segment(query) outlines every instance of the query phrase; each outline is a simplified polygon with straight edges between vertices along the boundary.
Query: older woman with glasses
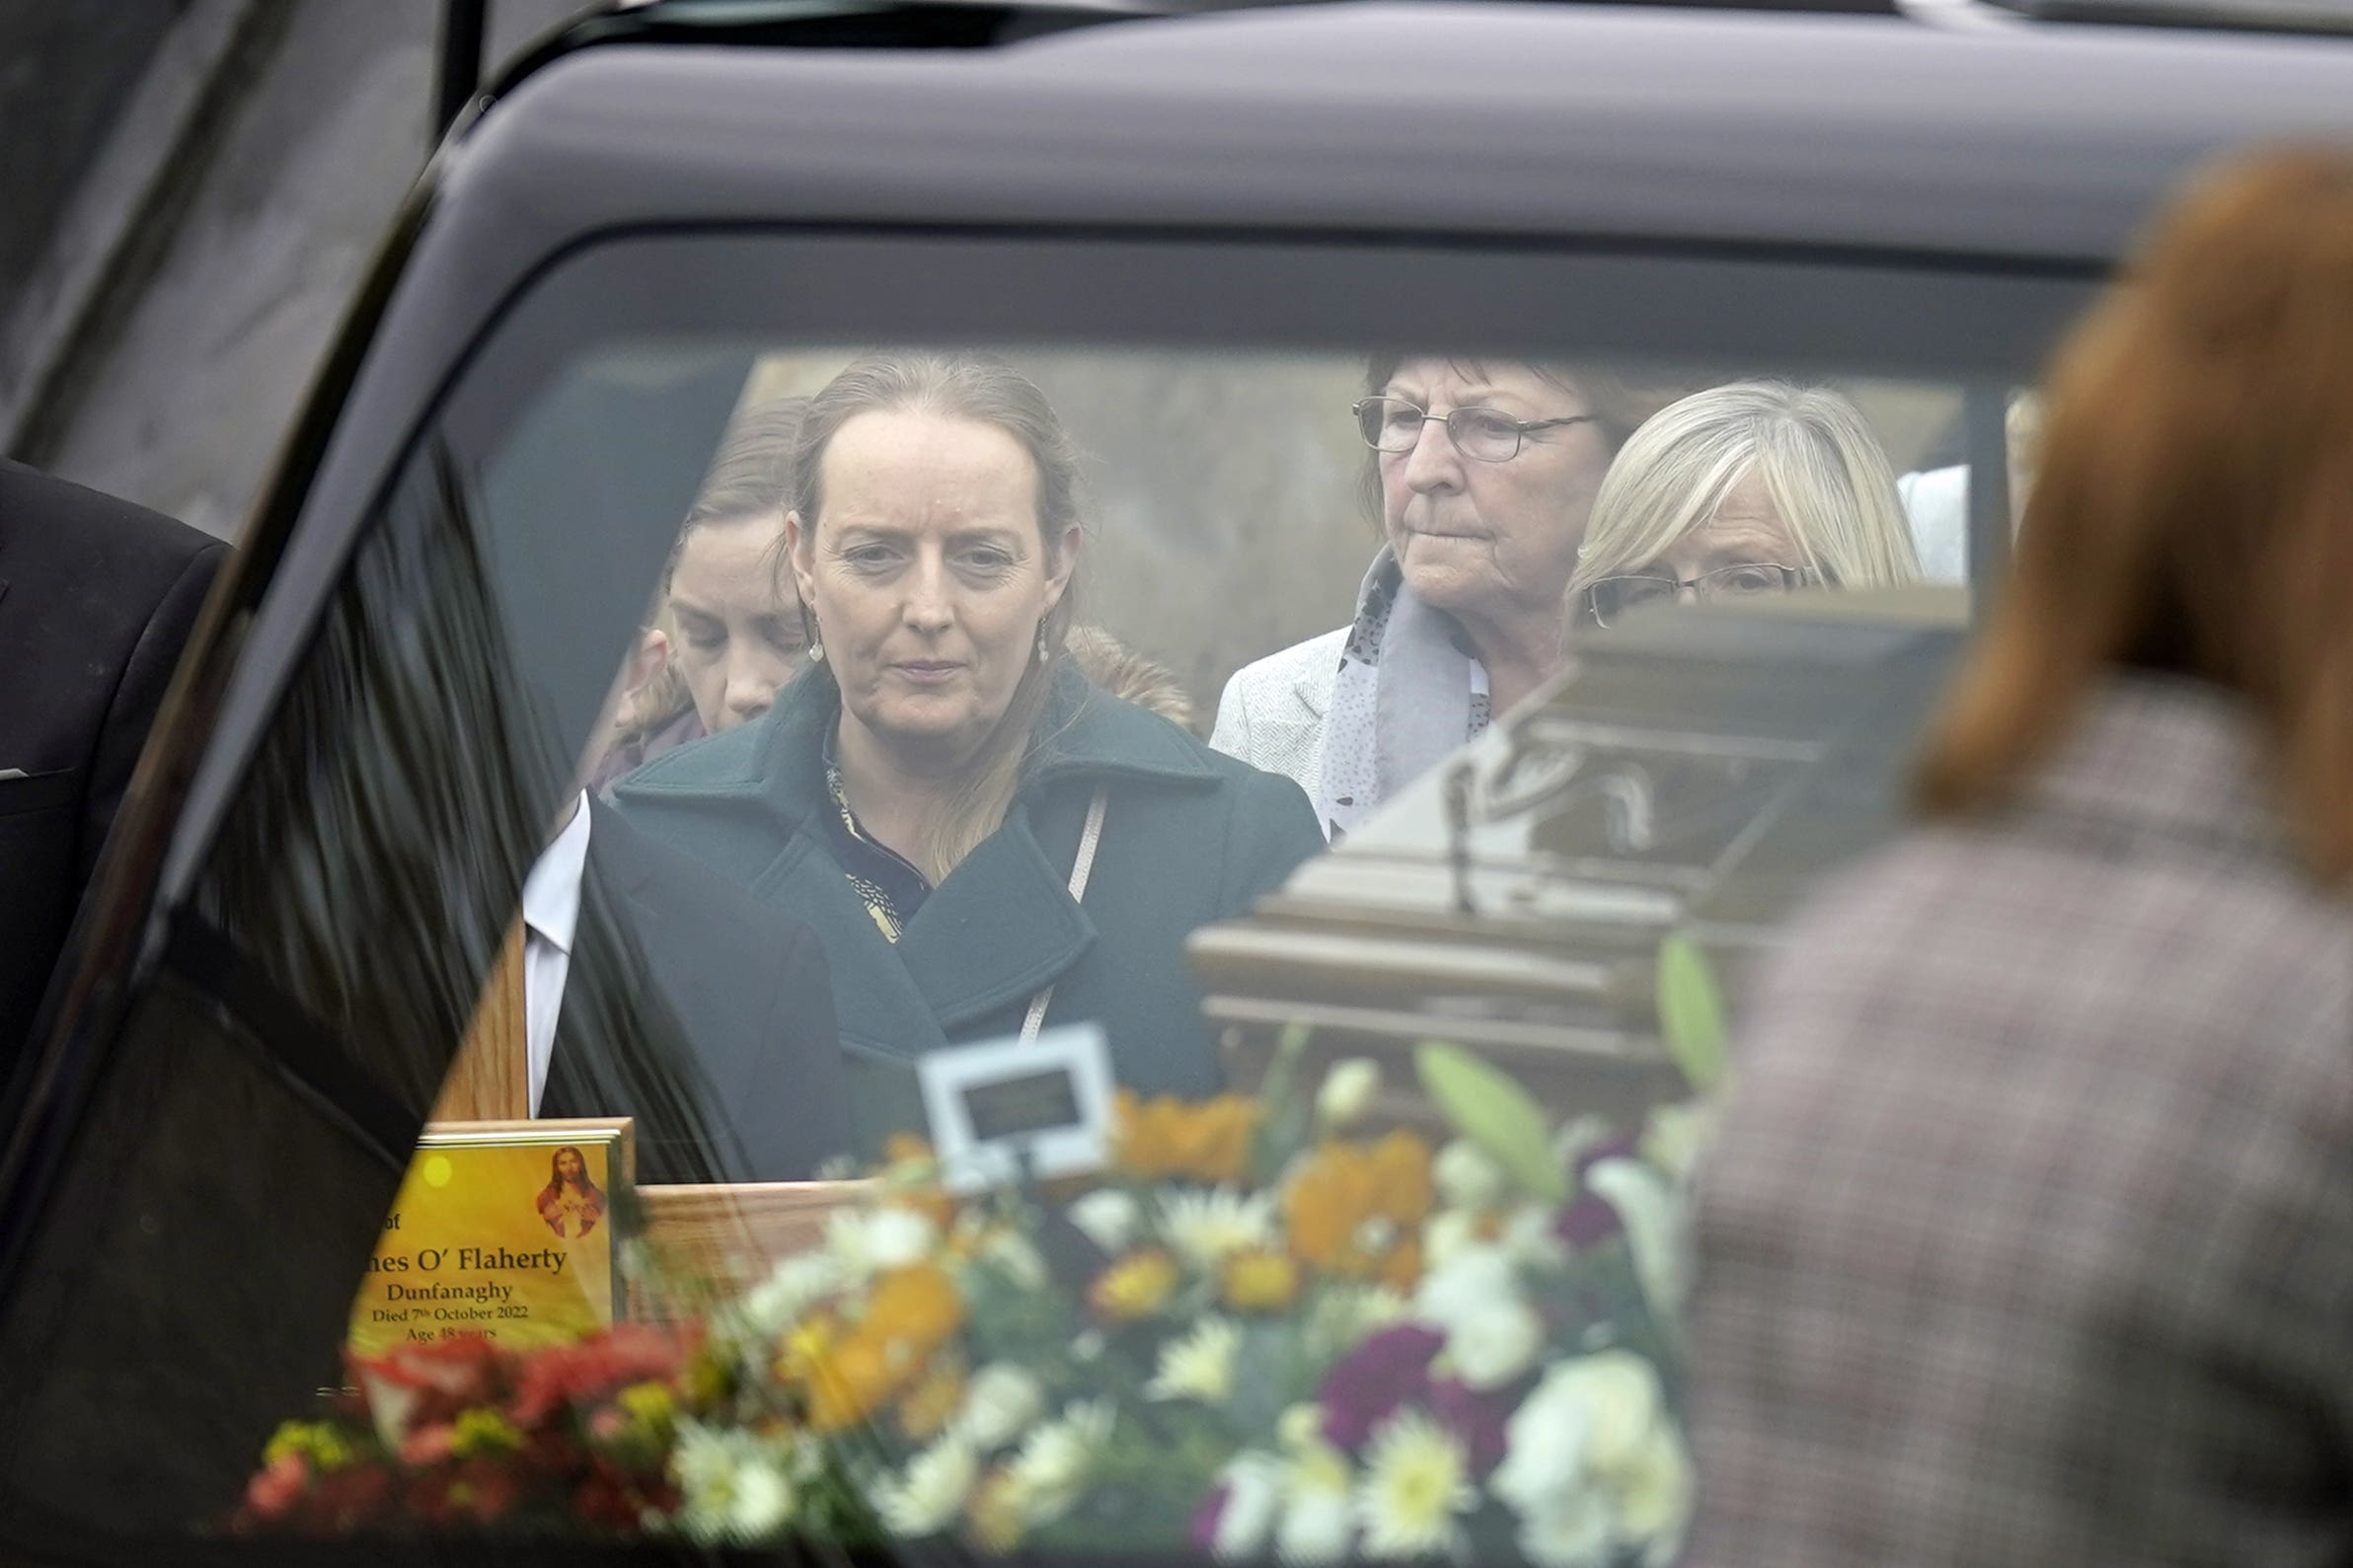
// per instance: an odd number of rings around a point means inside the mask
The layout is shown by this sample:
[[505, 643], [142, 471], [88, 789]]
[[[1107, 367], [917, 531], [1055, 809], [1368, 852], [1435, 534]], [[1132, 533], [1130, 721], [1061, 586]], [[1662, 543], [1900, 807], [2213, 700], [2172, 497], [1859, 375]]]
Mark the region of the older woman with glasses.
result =
[[1482, 730], [1490, 712], [1504, 710], [1534, 690], [1558, 665], [1560, 604], [1594, 501], [1614, 454], [1652, 407], [1610, 375], [1554, 363], [1376, 355], [1353, 416], [1373, 458], [1386, 542], [1362, 583], [1352, 624], [1245, 666], [1224, 689], [1211, 746], [1299, 783], [1309, 792], [1328, 837], [1344, 833], [1404, 784]]
[[1645, 607], [1778, 594], [1807, 585], [1889, 586], [1918, 580], [1919, 566], [1889, 462], [1860, 411], [1835, 391], [1756, 380], [1714, 388], [1676, 402], [1631, 437], [1600, 489], [1569, 595], [1570, 620], [1604, 630]]

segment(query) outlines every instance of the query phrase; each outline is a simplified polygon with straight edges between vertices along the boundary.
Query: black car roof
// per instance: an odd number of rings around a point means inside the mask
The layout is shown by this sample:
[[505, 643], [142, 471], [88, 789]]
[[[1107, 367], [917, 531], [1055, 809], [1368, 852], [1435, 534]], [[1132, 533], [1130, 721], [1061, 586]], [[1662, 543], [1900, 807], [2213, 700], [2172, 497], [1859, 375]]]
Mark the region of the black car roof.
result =
[[2211, 149], [2251, 139], [2353, 134], [2353, 46], [2312, 39], [2022, 25], [1957, 34], [1898, 18], [1561, 6], [1362, 3], [1152, 18], [1059, 32], [993, 48], [806, 50], [676, 44], [588, 48], [557, 57], [521, 81], [458, 148], [444, 196], [460, 205], [487, 199], [544, 249], [600, 226], [663, 219], [1107, 225], [1609, 237], [1904, 251], [2099, 263], [2112, 258], [2161, 189]]

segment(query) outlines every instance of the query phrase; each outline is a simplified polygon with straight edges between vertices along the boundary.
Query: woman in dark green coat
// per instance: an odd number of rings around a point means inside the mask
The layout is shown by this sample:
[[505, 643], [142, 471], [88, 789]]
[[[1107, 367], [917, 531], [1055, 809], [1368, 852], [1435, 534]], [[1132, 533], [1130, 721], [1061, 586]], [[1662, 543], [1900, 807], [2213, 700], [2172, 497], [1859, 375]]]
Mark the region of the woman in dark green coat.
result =
[[810, 623], [809, 667], [761, 721], [669, 753], [623, 783], [617, 800], [637, 825], [710, 862], [817, 929], [826, 948], [863, 1144], [924, 1126], [911, 1064], [926, 1051], [1070, 1021], [1101, 1024], [1119, 1083], [1148, 1093], [1213, 1093], [1219, 1073], [1181, 946], [1193, 929], [1241, 913], [1324, 845], [1311, 808], [1295, 784], [1214, 753], [1168, 721], [1101, 693], [1064, 662], [1081, 540], [1071, 448], [1043, 395], [1004, 364], [974, 358], [910, 356], [868, 360], [846, 370], [811, 401], [802, 421], [786, 548]]

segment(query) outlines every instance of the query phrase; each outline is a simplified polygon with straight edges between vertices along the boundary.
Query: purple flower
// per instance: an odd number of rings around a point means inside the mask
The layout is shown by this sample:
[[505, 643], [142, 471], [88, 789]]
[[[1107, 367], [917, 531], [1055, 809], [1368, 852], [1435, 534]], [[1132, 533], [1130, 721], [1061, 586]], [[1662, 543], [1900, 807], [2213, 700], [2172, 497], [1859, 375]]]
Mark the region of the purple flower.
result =
[[1581, 1187], [1577, 1195], [1554, 1220], [1554, 1235], [1573, 1251], [1582, 1250], [1624, 1233], [1623, 1222], [1615, 1206], [1590, 1189]]
[[1402, 1406], [1425, 1397], [1430, 1389], [1428, 1367], [1446, 1340], [1438, 1330], [1404, 1324], [1373, 1333], [1328, 1375], [1318, 1397], [1325, 1413], [1324, 1433], [1327, 1440], [1351, 1453], [1361, 1450], [1377, 1426]]
[[1508, 1450], [1507, 1424], [1530, 1383], [1526, 1378], [1500, 1388], [1483, 1391], [1472, 1390], [1456, 1379], [1433, 1380], [1427, 1401], [1432, 1412], [1445, 1427], [1463, 1441], [1476, 1472], [1482, 1478], [1502, 1461]]
[[1191, 1517], [1188, 1529], [1188, 1537], [1194, 1546], [1205, 1553], [1213, 1551], [1216, 1544], [1218, 1527], [1232, 1494], [1232, 1484], [1227, 1482], [1216, 1486]]

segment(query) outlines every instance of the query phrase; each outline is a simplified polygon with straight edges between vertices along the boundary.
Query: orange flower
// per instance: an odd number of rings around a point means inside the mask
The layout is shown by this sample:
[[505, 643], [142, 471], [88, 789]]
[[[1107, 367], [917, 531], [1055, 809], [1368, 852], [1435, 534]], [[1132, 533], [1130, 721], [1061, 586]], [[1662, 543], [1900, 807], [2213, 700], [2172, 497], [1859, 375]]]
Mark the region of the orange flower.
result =
[[1132, 1254], [1111, 1265], [1094, 1282], [1089, 1298], [1096, 1310], [1116, 1322], [1132, 1322], [1151, 1315], [1166, 1306], [1179, 1282], [1179, 1270], [1167, 1252], [1153, 1249]]
[[829, 1345], [808, 1360], [805, 1373], [809, 1394], [808, 1420], [812, 1429], [821, 1433], [837, 1432], [867, 1421], [885, 1401], [899, 1381], [883, 1343], [870, 1336], [856, 1332]]
[[937, 1356], [922, 1379], [906, 1393], [898, 1408], [898, 1421], [906, 1437], [917, 1443], [928, 1442], [943, 1432], [961, 1408], [966, 1388], [964, 1370], [958, 1359], [952, 1356]]
[[935, 1157], [933, 1149], [928, 1141], [916, 1135], [903, 1132], [889, 1134], [883, 1145], [883, 1156], [886, 1163], [931, 1163]]
[[1402, 1294], [1410, 1296], [1419, 1283], [1423, 1270], [1423, 1258], [1421, 1244], [1417, 1236], [1408, 1235], [1389, 1251], [1378, 1267], [1378, 1276], [1381, 1283]]
[[949, 1232], [958, 1214], [958, 1206], [955, 1199], [938, 1185], [921, 1185], [901, 1188], [889, 1194], [888, 1203], [928, 1218], [943, 1234]]
[[1300, 1285], [1298, 1267], [1292, 1258], [1282, 1252], [1253, 1247], [1229, 1256], [1223, 1269], [1222, 1292], [1226, 1305], [1238, 1310], [1280, 1311], [1290, 1307], [1296, 1298]]
[[1147, 1179], [1185, 1177], [1211, 1183], [1237, 1183], [1244, 1178], [1260, 1112], [1259, 1104], [1244, 1095], [1223, 1095], [1192, 1105], [1170, 1096], [1146, 1100], [1123, 1088], [1117, 1096], [1116, 1158], [1129, 1173]]
[[947, 1273], [932, 1263], [918, 1263], [880, 1275], [873, 1289], [859, 1330], [889, 1350], [895, 1362], [911, 1368], [956, 1333], [963, 1322], [964, 1307], [960, 1294]]
[[[1387, 1277], [1404, 1267], [1389, 1262], [1428, 1215], [1432, 1202], [1429, 1149], [1419, 1137], [1400, 1129], [1371, 1144], [1327, 1141], [1295, 1176], [1283, 1196], [1283, 1208], [1294, 1253], [1319, 1270], [1351, 1278]], [[1410, 1267], [1418, 1274], [1417, 1246]]]

